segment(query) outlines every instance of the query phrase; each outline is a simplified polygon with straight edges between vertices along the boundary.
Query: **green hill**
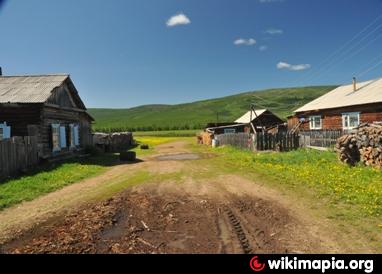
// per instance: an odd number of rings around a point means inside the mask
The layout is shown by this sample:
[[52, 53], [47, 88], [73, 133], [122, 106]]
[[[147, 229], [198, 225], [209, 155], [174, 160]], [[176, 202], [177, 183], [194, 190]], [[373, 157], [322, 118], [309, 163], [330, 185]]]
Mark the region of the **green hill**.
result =
[[248, 92], [225, 97], [175, 105], [147, 105], [126, 109], [89, 109], [89, 113], [95, 118], [96, 122], [94, 126], [94, 130], [100, 130], [107, 131], [111, 130], [116, 131], [126, 130], [133, 131], [158, 130], [193, 129], [202, 128], [207, 122], [216, 122], [218, 112], [219, 122], [228, 122], [233, 121], [249, 110], [250, 103], [254, 103], [259, 108], [266, 108], [283, 118], [285, 118], [292, 113], [295, 109], [333, 89], [336, 86], [315, 86], [312, 87], [272, 89], [261, 91]]

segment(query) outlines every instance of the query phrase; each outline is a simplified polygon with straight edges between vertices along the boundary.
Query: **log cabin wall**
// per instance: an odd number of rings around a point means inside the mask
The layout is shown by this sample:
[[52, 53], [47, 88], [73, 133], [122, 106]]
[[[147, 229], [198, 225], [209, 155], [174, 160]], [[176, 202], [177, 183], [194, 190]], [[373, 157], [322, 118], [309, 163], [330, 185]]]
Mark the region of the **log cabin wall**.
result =
[[91, 125], [91, 121], [88, 116], [87, 113], [79, 113], [80, 121], [80, 142], [82, 146], [94, 145], [93, 144], [93, 139]]
[[[70, 110], [57, 107], [49, 106], [45, 106], [43, 109], [41, 129], [41, 140], [43, 155], [44, 158], [49, 157], [53, 155], [52, 148], [52, 139], [51, 124], [59, 124], [68, 128], [70, 124], [79, 124], [79, 129], [80, 147], [84, 147], [91, 144], [91, 122], [87, 116], [87, 114], [83, 112]], [[56, 152], [54, 155], [56, 156], [60, 154], [67, 154], [71, 152], [71, 151], [68, 143], [66, 148], [62, 148], [60, 152]]]
[[288, 130], [292, 130], [293, 129], [295, 125], [299, 123], [299, 120], [297, 116], [289, 116], [287, 119], [287, 124]]
[[41, 117], [42, 104], [0, 104], [0, 123], [7, 122], [8, 125], [11, 126], [11, 136], [28, 136], [28, 126], [33, 125], [40, 125]]
[[[304, 118], [308, 120], [310, 116], [316, 115], [321, 116], [322, 120], [322, 130], [339, 130], [343, 129], [342, 120], [342, 114], [349, 112], [360, 112], [360, 123], [364, 123], [366, 122], [370, 123], [378, 121], [382, 121], [382, 103], [375, 103], [377, 104], [372, 104], [355, 106], [333, 109], [322, 110], [318, 111], [314, 111], [303, 113], [298, 113], [294, 116], [288, 118], [288, 129], [291, 129], [291, 126], [297, 123], [300, 118]], [[310, 130], [310, 126], [308, 122], [300, 126], [300, 130]]]

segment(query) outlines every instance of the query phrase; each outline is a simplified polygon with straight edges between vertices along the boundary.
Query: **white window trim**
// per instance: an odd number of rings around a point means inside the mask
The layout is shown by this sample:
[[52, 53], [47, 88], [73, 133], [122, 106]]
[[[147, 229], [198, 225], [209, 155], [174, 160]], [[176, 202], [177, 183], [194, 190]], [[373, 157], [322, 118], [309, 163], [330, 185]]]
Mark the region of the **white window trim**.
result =
[[[359, 125], [360, 123], [360, 112], [345, 112], [347, 113], [342, 113], [342, 126], [344, 130], [349, 130], [353, 129]], [[358, 119], [358, 121], [357, 126], [351, 127], [350, 124], [350, 119], [348, 119], [348, 125], [350, 126], [346, 127], [345, 126], [345, 118], [349, 118], [351, 114], [352, 115], [355, 115], [353, 114], [357, 115]]]
[[78, 124], [75, 124], [74, 127], [75, 142], [75, 146], [78, 147], [80, 146], [80, 128]]
[[75, 134], [74, 130], [75, 124], [71, 124], [69, 125], [70, 129], [70, 142], [69, 147], [72, 149], [76, 148], [75, 141]]
[[53, 123], [55, 124], [51, 124], [52, 130], [52, 139], [53, 137], [53, 129], [57, 129], [58, 131], [58, 146], [56, 147], [54, 147], [53, 141], [52, 143], [53, 147], [52, 150], [53, 152], [57, 152], [61, 151], [60, 140], [60, 124], [56, 123], [58, 124]]
[[[309, 126], [311, 130], [317, 130], [322, 129], [322, 116], [320, 115], [312, 115], [314, 116], [309, 116]], [[314, 118], [316, 118], [319, 117], [320, 119], [320, 127], [315, 127], [317, 126], [313, 125]]]

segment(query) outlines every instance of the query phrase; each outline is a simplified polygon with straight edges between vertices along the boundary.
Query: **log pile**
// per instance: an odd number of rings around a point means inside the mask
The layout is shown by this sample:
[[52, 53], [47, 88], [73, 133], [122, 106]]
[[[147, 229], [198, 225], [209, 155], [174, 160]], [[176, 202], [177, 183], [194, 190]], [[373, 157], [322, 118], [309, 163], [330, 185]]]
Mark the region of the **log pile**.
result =
[[214, 135], [212, 133], [208, 132], [203, 132], [198, 135], [197, 136], [197, 143], [199, 144], [203, 144], [211, 146], [212, 144], [212, 140], [214, 137]]
[[382, 168], [382, 123], [363, 123], [358, 127], [348, 134], [342, 136], [337, 140], [336, 149], [338, 156], [341, 161], [350, 165], [354, 165], [360, 161], [367, 166], [371, 166], [375, 167]]
[[117, 152], [124, 151], [133, 145], [134, 139], [133, 141], [133, 136], [131, 132], [126, 132], [112, 133], [106, 134], [108, 133], [98, 133], [98, 132], [93, 134], [93, 144], [98, 147], [102, 148], [105, 152]]

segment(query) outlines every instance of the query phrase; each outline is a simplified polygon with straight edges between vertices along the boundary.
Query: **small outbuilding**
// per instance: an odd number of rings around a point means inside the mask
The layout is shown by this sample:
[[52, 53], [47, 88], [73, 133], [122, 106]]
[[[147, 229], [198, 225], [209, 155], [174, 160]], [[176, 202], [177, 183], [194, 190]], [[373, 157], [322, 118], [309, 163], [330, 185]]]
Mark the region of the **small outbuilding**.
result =
[[242, 116], [235, 121], [235, 123], [249, 125], [252, 132], [255, 130], [256, 132], [267, 131], [272, 128], [274, 128], [284, 124], [284, 121], [279, 117], [270, 111], [266, 109], [263, 109], [259, 110], [252, 110], [247, 112]]

